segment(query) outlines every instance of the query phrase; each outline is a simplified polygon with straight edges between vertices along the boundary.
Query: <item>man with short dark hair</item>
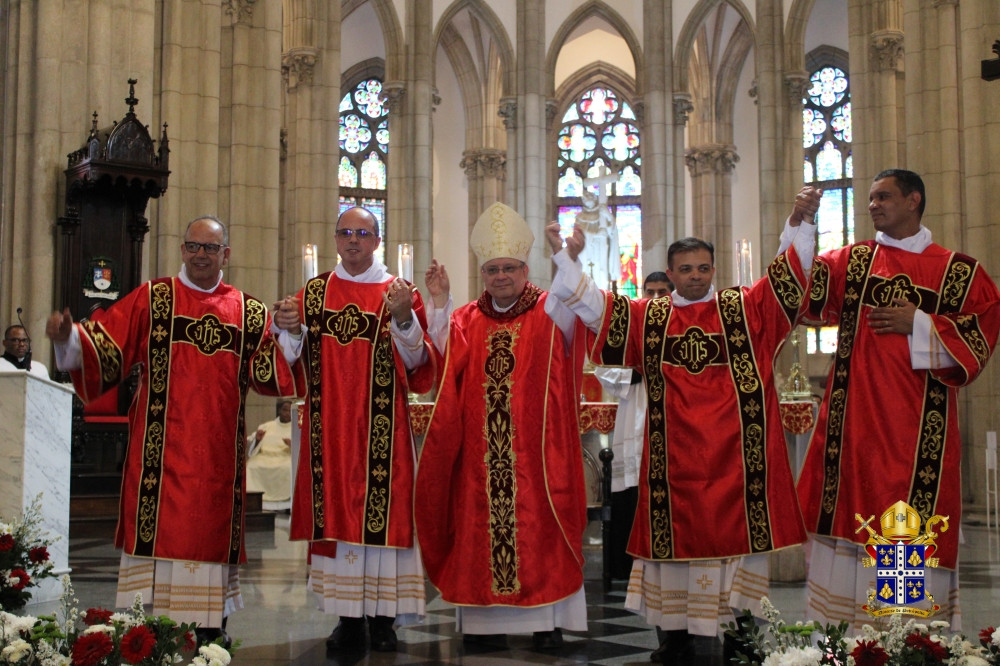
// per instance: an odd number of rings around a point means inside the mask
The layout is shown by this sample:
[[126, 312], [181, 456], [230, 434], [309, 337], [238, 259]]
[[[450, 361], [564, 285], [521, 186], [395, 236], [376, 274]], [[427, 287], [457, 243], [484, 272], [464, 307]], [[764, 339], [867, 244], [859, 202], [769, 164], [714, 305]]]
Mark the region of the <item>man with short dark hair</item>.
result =
[[[745, 607], [761, 618], [760, 598], [768, 593], [770, 552], [804, 542], [805, 532], [795, 504], [795, 489], [778, 408], [773, 361], [803, 309], [814, 242], [814, 226], [799, 226], [818, 209], [820, 192], [804, 187], [786, 224], [779, 253], [768, 267], [766, 275], [751, 286], [714, 290], [714, 245], [699, 238], [683, 238], [668, 247], [668, 272], [675, 289], [669, 298], [632, 300], [597, 288], [584, 273], [578, 257], [585, 238], [578, 228], [563, 244], [557, 222], [545, 229], [558, 269], [551, 292], [575, 312], [592, 332], [587, 344], [595, 364], [636, 368], [645, 379], [647, 406], [643, 457], [638, 475], [639, 497], [627, 552], [635, 557], [624, 607], [644, 616], [656, 628], [661, 646], [649, 656], [653, 662], [686, 666], [696, 660], [693, 636], [718, 636], [723, 622]], [[728, 639], [723, 646], [727, 664], [735, 646]]]
[[426, 612], [423, 569], [414, 539], [413, 496], [416, 450], [410, 424], [408, 393], [427, 393], [433, 386], [435, 370], [419, 292], [402, 278], [392, 276], [374, 254], [381, 240], [375, 215], [363, 207], [346, 210], [338, 220], [335, 235], [340, 262], [334, 270], [310, 279], [299, 293], [276, 305], [275, 325], [283, 329], [279, 340], [294, 353], [301, 353], [308, 376], [304, 435], [295, 479], [290, 539], [311, 541], [310, 580], [321, 610], [340, 619], [326, 643], [330, 652], [361, 651], [368, 645], [375, 651], [392, 652], [398, 648], [394, 626], [418, 622]]
[[31, 342], [25, 329], [19, 324], [10, 325], [5, 331], [3, 342], [4, 352], [0, 360], [0, 371], [23, 370], [40, 377], [49, 378], [45, 365], [31, 358]]
[[130, 607], [138, 592], [155, 615], [166, 615], [175, 621], [199, 623], [199, 641], [228, 640], [223, 630], [226, 616], [243, 607], [237, 566], [246, 561], [244, 538], [246, 441], [245, 408], [247, 390], [273, 396], [301, 394], [305, 386], [295, 383], [292, 370], [269, 331], [270, 315], [262, 302], [224, 283], [222, 268], [229, 262], [230, 250], [226, 226], [216, 216], [200, 216], [189, 223], [180, 246], [183, 263], [179, 276], [155, 279], [139, 286], [97, 318], [74, 324], [69, 309], [51, 314], [45, 332], [55, 345], [57, 368], [70, 372], [77, 393], [86, 404], [126, 379], [134, 365], [140, 365], [139, 385], [129, 415], [129, 439], [123, 467], [116, 546], [123, 549], [118, 584], [117, 607]]
[[957, 558], [962, 505], [960, 460], [962, 447], [957, 416], [957, 390], [975, 380], [993, 353], [1000, 328], [1000, 292], [978, 261], [933, 243], [930, 230], [920, 223], [927, 199], [922, 178], [912, 171], [896, 169], [880, 172], [870, 185], [868, 210], [876, 233], [874, 241], [863, 241], [817, 256], [812, 271], [812, 286], [805, 322], [839, 326], [838, 346], [818, 420], [798, 483], [799, 499], [809, 533], [808, 615], [824, 623], [850, 622], [856, 630], [870, 620], [862, 608], [875, 584], [876, 568], [862, 569], [863, 545], [868, 536], [854, 516], [877, 516], [900, 500], [917, 511], [923, 524], [934, 514], [949, 516], [950, 530], [937, 529], [936, 545], [940, 566], [926, 568], [926, 586], [942, 608], [934, 617], [952, 622], [952, 630], [959, 630]]

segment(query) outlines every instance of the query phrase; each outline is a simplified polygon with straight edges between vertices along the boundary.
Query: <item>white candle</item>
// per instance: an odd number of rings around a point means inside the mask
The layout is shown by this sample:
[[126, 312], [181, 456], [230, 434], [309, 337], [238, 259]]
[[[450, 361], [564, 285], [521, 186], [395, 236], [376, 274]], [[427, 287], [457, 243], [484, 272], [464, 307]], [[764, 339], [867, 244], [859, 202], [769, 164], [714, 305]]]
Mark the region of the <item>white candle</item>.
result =
[[736, 248], [737, 252], [736, 263], [736, 273], [737, 281], [740, 286], [750, 286], [753, 282], [752, 252], [750, 240], [745, 238], [737, 241]]
[[314, 244], [303, 244], [302, 248], [302, 267], [303, 283], [317, 275], [317, 246]]
[[413, 266], [412, 245], [408, 243], [400, 243], [398, 246], [398, 262], [399, 274], [398, 276], [411, 283], [413, 282]]

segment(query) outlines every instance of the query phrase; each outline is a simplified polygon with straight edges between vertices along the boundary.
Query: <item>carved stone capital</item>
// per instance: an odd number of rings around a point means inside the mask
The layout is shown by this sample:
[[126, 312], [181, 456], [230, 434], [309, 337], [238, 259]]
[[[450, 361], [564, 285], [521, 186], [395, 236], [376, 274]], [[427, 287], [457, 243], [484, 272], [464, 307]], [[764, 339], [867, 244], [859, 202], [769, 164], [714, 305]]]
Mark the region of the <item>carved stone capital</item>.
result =
[[504, 97], [499, 100], [498, 114], [503, 120], [504, 127], [508, 130], [513, 130], [517, 128], [517, 102], [515, 97]]
[[691, 148], [685, 151], [685, 162], [692, 177], [708, 174], [715, 174], [724, 175], [732, 173], [739, 158], [734, 145], [718, 144], [710, 144]]
[[932, 4], [934, 8], [938, 8], [944, 6], [959, 6], [959, 0], [934, 0]]
[[406, 86], [404, 82], [400, 81], [387, 81], [383, 83], [381, 95], [380, 96], [384, 104], [389, 108], [390, 114], [396, 114], [402, 111], [403, 98], [406, 92]]
[[231, 19], [233, 25], [242, 24], [249, 24], [252, 18], [253, 8], [256, 0], [223, 0], [222, 5], [226, 13], [230, 15]]
[[692, 97], [689, 93], [681, 92], [673, 93], [673, 102], [674, 124], [683, 126], [687, 124], [690, 112], [694, 109]]
[[904, 54], [904, 34], [898, 30], [882, 30], [874, 32], [871, 36], [871, 41], [873, 65], [880, 71], [895, 70]]
[[642, 125], [644, 121], [645, 113], [645, 100], [639, 98], [632, 101], [632, 109], [636, 119], [639, 124]]
[[481, 148], [463, 152], [463, 157], [459, 165], [464, 171], [469, 180], [476, 180], [484, 178], [493, 178], [504, 181], [506, 174], [506, 154], [503, 150], [492, 148]]
[[559, 111], [557, 104], [557, 100], [551, 98], [547, 98], [545, 104], [546, 127], [551, 127], [553, 122]]
[[435, 111], [437, 107], [441, 104], [442, 100], [438, 88], [434, 87], [431, 92], [432, 111]]
[[318, 50], [313, 47], [295, 47], [282, 54], [282, 60], [281, 71], [286, 90], [291, 91], [297, 88], [299, 84], [311, 85], [313, 78], [313, 72], [318, 56]]
[[755, 106], [759, 105], [758, 104], [758, 82], [756, 76], [752, 81], [751, 86], [747, 92], [748, 96], [752, 99]]
[[806, 95], [810, 86], [810, 80], [809, 73], [804, 71], [795, 71], [784, 74], [784, 84], [789, 103], [793, 106], [801, 106], [802, 100]]

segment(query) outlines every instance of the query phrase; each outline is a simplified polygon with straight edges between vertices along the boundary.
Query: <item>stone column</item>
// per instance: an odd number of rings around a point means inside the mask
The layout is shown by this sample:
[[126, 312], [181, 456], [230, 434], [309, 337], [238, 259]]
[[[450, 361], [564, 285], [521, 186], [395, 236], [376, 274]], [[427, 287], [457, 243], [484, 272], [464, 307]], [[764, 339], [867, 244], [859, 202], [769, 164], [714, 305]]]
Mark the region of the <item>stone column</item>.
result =
[[[683, 219], [684, 185], [683, 171], [678, 169], [677, 157], [683, 155], [684, 136], [682, 123], [679, 139], [676, 132], [677, 110], [672, 98], [674, 86], [672, 4], [661, 0], [643, 0], [643, 70], [637, 73], [642, 98], [636, 109], [642, 133], [642, 268], [644, 274], [657, 270], [666, 270], [666, 247], [678, 237], [678, 227]], [[640, 284], [646, 275], [639, 275]]]
[[529, 261], [531, 281], [544, 289], [551, 283], [552, 267], [544, 232], [550, 212], [547, 186], [551, 181], [546, 157], [550, 140], [549, 123], [555, 110], [546, 95], [546, 79], [545, 2], [541, 0], [517, 0], [517, 69], [516, 74], [517, 118], [513, 141], [507, 144], [514, 147], [513, 156], [508, 156], [508, 178], [511, 183], [513, 197], [508, 203], [524, 217], [536, 237]]
[[[54, 306], [53, 299], [62, 269], [55, 259], [60, 235], [53, 230], [57, 219], [64, 212], [66, 155], [82, 147], [90, 127], [92, 113], [97, 110], [101, 127], [107, 126], [127, 113], [128, 79], [138, 75], [136, 113], [150, 126], [153, 137], [158, 137], [162, 108], [152, 92], [157, 36], [154, 0], [95, 0], [85, 3], [68, 3], [49, 0], [13, 0], [3, 4], [4, 43], [2, 145], [0, 149], [3, 204], [0, 208], [0, 316], [4, 326], [17, 322], [16, 309], [21, 306], [24, 323], [33, 338], [33, 357], [54, 369], [44, 331], [46, 321]], [[152, 220], [156, 218], [156, 205], [152, 200], [146, 214]], [[173, 270], [178, 264], [177, 248], [174, 244]], [[115, 29], [127, 24], [128, 30]]]
[[280, 3], [254, 3], [243, 1], [223, 4], [226, 9], [222, 29], [222, 53], [219, 132], [220, 174], [218, 215], [229, 224], [232, 249], [228, 281], [269, 303], [279, 296], [279, 178], [282, 75], [280, 67], [282, 31], [282, 9]]
[[801, 71], [786, 74], [784, 63], [784, 17], [781, 0], [760, 0], [757, 4], [757, 39], [756, 43], [757, 83], [757, 102], [759, 110], [760, 176], [760, 238], [753, 252], [758, 256], [765, 250], [771, 252], [778, 247], [778, 239], [781, 229], [780, 221], [786, 218], [790, 198], [802, 185], [801, 102], [798, 83], [802, 75]]
[[[497, 201], [503, 201], [505, 193], [506, 159], [505, 151], [497, 148], [481, 148], [464, 151], [460, 167], [464, 169], [468, 181], [469, 193], [469, 214], [470, 225], [475, 223], [479, 216], [488, 206]], [[477, 260], [474, 254], [470, 250], [469, 290], [470, 298], [481, 291]]]
[[406, 0], [406, 45], [405, 72], [387, 72], [386, 93], [390, 108], [389, 122], [392, 139], [392, 155], [389, 161], [389, 200], [386, 258], [391, 273], [397, 273], [396, 249], [399, 242], [413, 243], [415, 276], [428, 266], [432, 258], [432, 115], [435, 96], [431, 79], [433, 56], [431, 49], [433, 38], [431, 3], [417, 0]]
[[330, 270], [336, 265], [337, 255], [334, 231], [339, 209], [339, 192], [337, 175], [339, 166], [339, 146], [338, 142], [339, 114], [330, 111], [339, 108], [341, 93], [340, 53], [341, 3], [321, 3], [310, 14], [311, 3], [295, 0], [285, 3], [285, 26], [281, 68], [284, 85], [284, 112], [283, 125], [285, 129], [282, 228], [283, 232], [281, 294], [295, 293], [302, 285], [302, 245], [308, 243], [317, 245], [317, 266], [320, 273]]
[[[736, 284], [733, 262], [734, 250], [731, 207], [732, 174], [739, 158], [734, 145], [712, 144], [689, 148], [684, 155], [692, 179], [693, 225], [693, 235], [715, 243], [716, 285]], [[755, 246], [754, 250], [755, 258], [759, 252]]]

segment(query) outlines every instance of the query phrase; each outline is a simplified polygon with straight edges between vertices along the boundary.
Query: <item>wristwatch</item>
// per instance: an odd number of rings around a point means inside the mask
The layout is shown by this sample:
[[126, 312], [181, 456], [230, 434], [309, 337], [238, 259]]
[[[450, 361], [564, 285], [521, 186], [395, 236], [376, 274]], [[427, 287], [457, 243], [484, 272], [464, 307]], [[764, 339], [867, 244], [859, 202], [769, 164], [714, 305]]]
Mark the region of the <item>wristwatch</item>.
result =
[[402, 331], [406, 331], [410, 329], [413, 323], [413, 319], [411, 319], [398, 324], [399, 329]]

